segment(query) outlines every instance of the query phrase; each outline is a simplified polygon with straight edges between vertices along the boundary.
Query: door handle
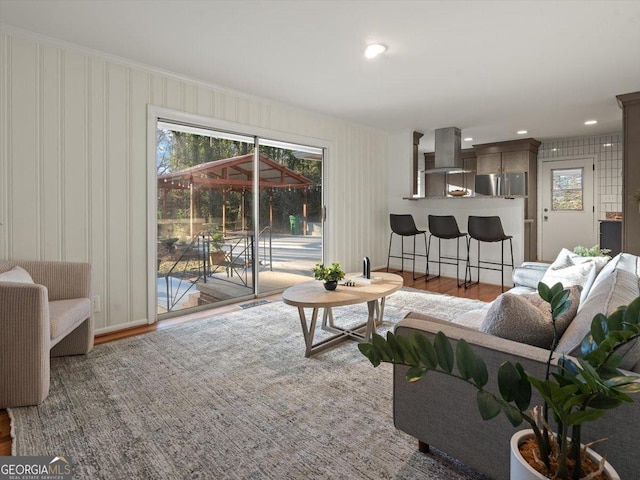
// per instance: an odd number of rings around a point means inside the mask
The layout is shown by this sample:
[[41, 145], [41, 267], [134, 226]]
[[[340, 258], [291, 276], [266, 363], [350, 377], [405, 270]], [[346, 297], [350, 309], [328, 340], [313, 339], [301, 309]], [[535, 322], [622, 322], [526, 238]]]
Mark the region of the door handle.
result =
[[544, 216], [543, 218], [546, 222], [548, 220], [548, 216]]
[[544, 208], [544, 212], [548, 212], [548, 208]]

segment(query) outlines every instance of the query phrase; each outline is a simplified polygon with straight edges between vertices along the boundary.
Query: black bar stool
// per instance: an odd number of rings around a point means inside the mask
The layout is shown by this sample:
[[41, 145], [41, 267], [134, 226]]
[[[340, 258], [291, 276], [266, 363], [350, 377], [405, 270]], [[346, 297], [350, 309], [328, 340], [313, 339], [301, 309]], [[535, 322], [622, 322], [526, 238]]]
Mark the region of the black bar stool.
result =
[[[468, 250], [467, 254], [468, 262], [468, 280], [465, 273], [465, 288], [479, 283], [480, 275], [480, 269], [484, 269], [497, 271], [501, 271], [502, 279], [502, 290], [504, 293], [504, 266], [510, 266], [513, 272], [514, 265], [512, 237], [504, 233], [500, 217], [496, 216], [469, 216], [468, 221], [468, 231], [470, 238], [468, 242]], [[501, 242], [501, 262], [480, 261], [480, 242]], [[478, 243], [478, 250], [477, 265], [471, 265], [470, 256], [471, 239], [475, 239]], [[504, 243], [508, 239], [510, 243], [511, 260], [511, 264], [505, 264], [504, 259]], [[476, 282], [472, 282], [471, 273], [471, 268], [476, 268], [478, 275]], [[482, 264], [500, 266], [500, 268], [480, 265]]]
[[[460, 232], [457, 222], [454, 216], [448, 216], [428, 215], [428, 224], [430, 233], [428, 242], [427, 255], [427, 274], [425, 281], [429, 281], [440, 277], [441, 268], [441, 264], [452, 265], [456, 265], [456, 274], [457, 286], [460, 287], [464, 285], [459, 279], [460, 247], [459, 242], [461, 237], [465, 238], [467, 253], [466, 260], [468, 269], [468, 237], [466, 232]], [[429, 276], [429, 261], [437, 262], [434, 260], [430, 260], [431, 246], [431, 239], [434, 235], [438, 240], [438, 274]], [[456, 239], [457, 247], [456, 256], [441, 256], [441, 239]], [[467, 275], [465, 269], [465, 282]]]
[[[427, 274], [416, 277], [415, 272], [415, 258], [418, 256], [427, 258], [427, 239], [425, 230], [418, 230], [411, 214], [390, 214], [390, 220], [391, 232], [387, 265], [387, 272], [389, 269], [390, 258], [402, 258], [402, 263], [401, 272], [404, 272], [404, 259], [413, 260], [412, 272], [414, 281], [415, 280]], [[401, 256], [391, 255], [392, 240], [394, 234], [401, 236], [402, 249]], [[420, 254], [416, 253], [416, 236], [421, 234], [424, 235], [425, 247], [425, 254]], [[413, 252], [404, 252], [404, 237], [413, 236]]]

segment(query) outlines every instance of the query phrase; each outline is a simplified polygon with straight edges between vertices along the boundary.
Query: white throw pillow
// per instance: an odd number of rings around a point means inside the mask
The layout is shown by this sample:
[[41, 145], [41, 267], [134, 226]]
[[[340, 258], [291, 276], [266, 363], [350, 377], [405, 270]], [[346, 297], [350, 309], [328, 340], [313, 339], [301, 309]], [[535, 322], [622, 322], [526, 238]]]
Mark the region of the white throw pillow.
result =
[[587, 257], [581, 256], [565, 248], [563, 248], [554, 261], [549, 267], [551, 269], [556, 270], [579, 264], [590, 262], [596, 266], [596, 276], [600, 271], [611, 259], [611, 257], [607, 256]]
[[571, 258], [578, 255], [564, 247], [559, 253], [555, 260], [550, 264], [549, 268], [554, 270], [559, 269], [566, 268], [566, 267], [574, 265], [574, 263]]
[[583, 257], [567, 249], [563, 248], [549, 268], [545, 273], [541, 281], [551, 287], [556, 283], [561, 282], [566, 289], [571, 286], [578, 285], [582, 287], [582, 291], [580, 299], [580, 306], [585, 301], [596, 278], [605, 265], [609, 262], [610, 257], [606, 256], [592, 257]]
[[550, 287], [559, 282], [561, 282], [565, 288], [576, 285], [584, 286], [589, 279], [589, 275], [595, 275], [595, 264], [588, 262], [569, 266], [558, 269], [549, 268], [542, 277], [541, 281]]
[[19, 266], [15, 266], [14, 268], [6, 272], [0, 274], [0, 282], [5, 282], [26, 283], [33, 284], [34, 282], [32, 278], [28, 272]]

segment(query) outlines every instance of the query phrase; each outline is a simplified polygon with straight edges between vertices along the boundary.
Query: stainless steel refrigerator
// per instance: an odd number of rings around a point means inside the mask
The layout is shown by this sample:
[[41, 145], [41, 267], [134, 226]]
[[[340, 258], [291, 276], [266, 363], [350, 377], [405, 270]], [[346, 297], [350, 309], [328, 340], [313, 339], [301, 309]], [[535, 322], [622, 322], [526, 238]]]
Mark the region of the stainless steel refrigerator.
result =
[[516, 173], [490, 174], [481, 174], [475, 176], [475, 194], [479, 196], [527, 196], [527, 172], [518, 172]]

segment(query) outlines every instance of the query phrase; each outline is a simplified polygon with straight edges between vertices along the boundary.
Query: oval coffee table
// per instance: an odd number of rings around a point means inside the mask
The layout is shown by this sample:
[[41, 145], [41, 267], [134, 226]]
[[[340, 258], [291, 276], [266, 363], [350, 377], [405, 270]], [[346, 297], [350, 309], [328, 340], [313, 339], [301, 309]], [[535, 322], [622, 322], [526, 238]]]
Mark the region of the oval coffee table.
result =
[[[285, 290], [282, 296], [284, 303], [297, 307], [299, 314], [306, 348], [305, 355], [307, 357], [331, 347], [349, 338], [359, 341], [370, 341], [377, 325], [382, 323], [386, 296], [395, 292], [403, 286], [403, 278], [399, 275], [383, 272], [374, 272], [371, 277], [380, 277], [380, 281], [368, 284], [362, 279], [358, 280], [358, 274], [348, 274], [345, 280], [351, 280], [355, 282], [355, 286], [349, 286], [339, 285], [335, 291], [327, 291], [321, 281], [314, 280], [295, 285]], [[367, 302], [368, 312], [368, 321], [353, 327], [345, 328], [335, 325], [332, 311], [333, 307], [345, 306]], [[324, 309], [322, 324], [322, 329], [336, 334], [315, 344], [313, 342], [319, 309]], [[311, 322], [307, 322], [305, 308], [312, 309]]]

